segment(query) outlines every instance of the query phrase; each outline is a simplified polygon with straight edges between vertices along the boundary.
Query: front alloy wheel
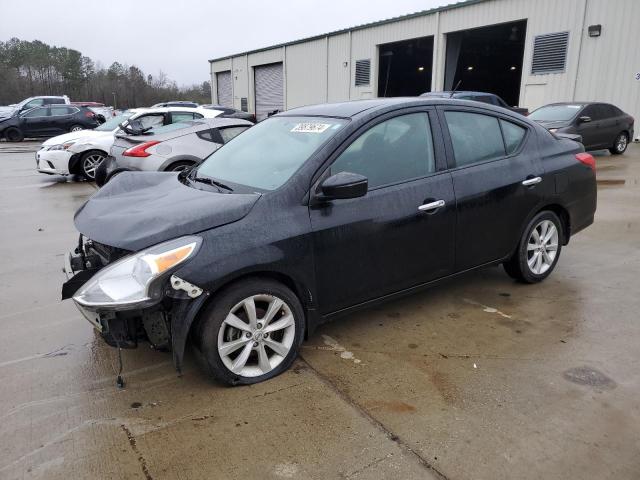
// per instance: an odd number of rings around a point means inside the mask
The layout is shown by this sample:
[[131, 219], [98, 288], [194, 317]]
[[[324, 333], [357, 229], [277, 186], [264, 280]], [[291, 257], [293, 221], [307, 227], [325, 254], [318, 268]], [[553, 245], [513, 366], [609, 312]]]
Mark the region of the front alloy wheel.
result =
[[297, 355], [304, 334], [304, 312], [297, 297], [290, 289], [279, 283], [272, 280], [255, 278], [242, 281], [228, 287], [213, 298], [201, 316], [198, 325], [194, 330], [194, 339], [202, 360], [210, 374], [218, 380], [232, 385], [257, 383], [273, 377], [281, 373], [289, 367]]
[[87, 152], [82, 158], [81, 163], [82, 173], [85, 178], [90, 181], [95, 180], [96, 171], [99, 166], [105, 158], [104, 154], [97, 152]]
[[218, 338], [218, 353], [227, 369], [236, 374], [243, 377], [255, 377], [269, 373], [285, 359], [291, 350], [295, 337], [295, 324], [290, 307], [281, 299], [272, 295], [262, 294], [246, 298], [233, 307], [225, 319], [219, 331]]

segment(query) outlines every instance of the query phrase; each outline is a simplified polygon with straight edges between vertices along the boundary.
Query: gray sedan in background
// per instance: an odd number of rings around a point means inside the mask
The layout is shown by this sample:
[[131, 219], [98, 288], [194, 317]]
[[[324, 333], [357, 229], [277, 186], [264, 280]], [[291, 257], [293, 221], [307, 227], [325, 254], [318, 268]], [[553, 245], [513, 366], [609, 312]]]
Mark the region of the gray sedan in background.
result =
[[102, 186], [119, 173], [126, 171], [180, 171], [198, 164], [224, 144], [254, 124], [243, 119], [213, 118], [186, 121], [144, 129], [139, 134], [133, 135], [122, 133], [117, 134], [109, 155], [96, 170], [96, 184]]

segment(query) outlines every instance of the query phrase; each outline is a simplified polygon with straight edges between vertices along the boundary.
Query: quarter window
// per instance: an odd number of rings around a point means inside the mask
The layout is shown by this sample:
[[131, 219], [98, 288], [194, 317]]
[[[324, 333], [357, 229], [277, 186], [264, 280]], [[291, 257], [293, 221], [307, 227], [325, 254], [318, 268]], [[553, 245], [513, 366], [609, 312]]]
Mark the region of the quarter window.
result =
[[492, 116], [467, 112], [446, 111], [445, 116], [454, 151], [455, 161], [455, 166], [460, 167], [505, 156], [505, 148], [499, 124], [497, 118]]
[[224, 143], [226, 143], [247, 129], [248, 127], [243, 126], [241, 127], [234, 127], [220, 128], [219, 131]]
[[369, 188], [373, 188], [424, 176], [435, 171], [435, 157], [429, 119], [427, 113], [415, 113], [396, 117], [381, 123], [369, 129], [359, 137], [336, 159], [331, 168], [331, 174], [342, 172], [349, 172], [363, 175], [368, 178]]
[[51, 109], [51, 115], [54, 116], [60, 116], [72, 114], [78, 111], [77, 109], [71, 107], [59, 106], [52, 106]]
[[519, 147], [523, 140], [526, 133], [526, 129], [520, 126], [510, 122], [501, 119], [500, 122], [502, 128], [502, 132], [504, 137], [504, 141], [507, 155], [510, 155], [516, 151]]

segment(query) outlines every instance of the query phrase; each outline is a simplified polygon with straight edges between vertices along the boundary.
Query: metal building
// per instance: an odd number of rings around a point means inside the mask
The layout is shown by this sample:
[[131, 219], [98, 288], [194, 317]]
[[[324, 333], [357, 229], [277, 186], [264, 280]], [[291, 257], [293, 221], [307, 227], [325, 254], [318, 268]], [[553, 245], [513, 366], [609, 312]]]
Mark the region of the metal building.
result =
[[278, 45], [210, 60], [213, 102], [255, 112], [260, 120], [270, 112], [309, 104], [388, 96], [411, 96], [432, 90], [449, 90], [460, 81], [460, 89], [486, 91], [501, 95], [508, 103], [533, 109], [554, 101], [603, 101], [613, 103], [635, 117], [640, 119], [640, 0], [469, 0], [463, 2]]

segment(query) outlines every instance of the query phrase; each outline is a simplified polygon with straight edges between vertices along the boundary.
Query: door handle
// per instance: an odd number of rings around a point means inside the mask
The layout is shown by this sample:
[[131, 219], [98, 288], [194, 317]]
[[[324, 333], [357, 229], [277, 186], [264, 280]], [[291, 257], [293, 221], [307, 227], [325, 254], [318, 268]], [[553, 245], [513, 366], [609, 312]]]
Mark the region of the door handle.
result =
[[543, 178], [539, 177], [535, 177], [533, 178], [529, 178], [523, 181], [522, 180], [522, 185], [527, 186], [532, 186], [537, 184], [541, 182]]
[[444, 200], [439, 200], [437, 201], [436, 201], [421, 205], [417, 209], [422, 212], [427, 212], [432, 211], [444, 206], [446, 204]]

